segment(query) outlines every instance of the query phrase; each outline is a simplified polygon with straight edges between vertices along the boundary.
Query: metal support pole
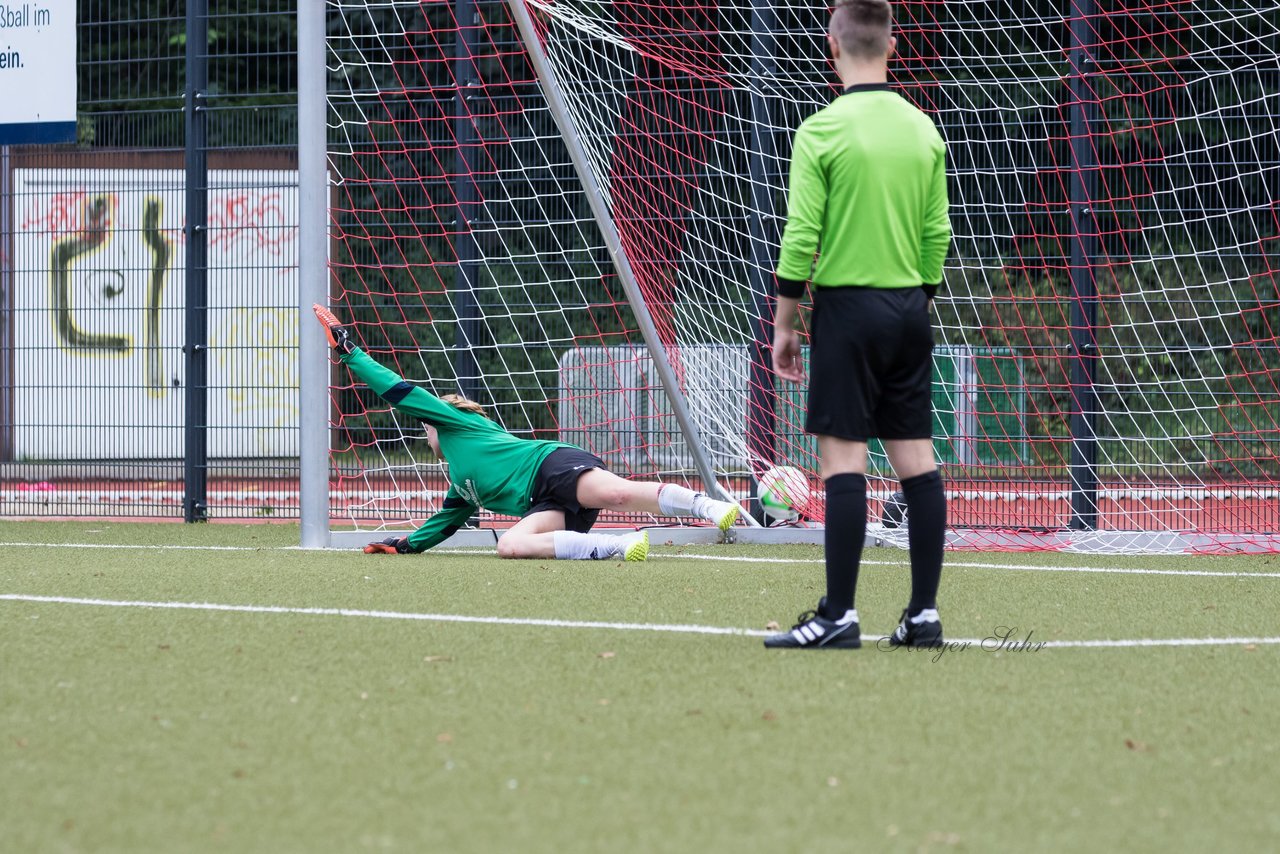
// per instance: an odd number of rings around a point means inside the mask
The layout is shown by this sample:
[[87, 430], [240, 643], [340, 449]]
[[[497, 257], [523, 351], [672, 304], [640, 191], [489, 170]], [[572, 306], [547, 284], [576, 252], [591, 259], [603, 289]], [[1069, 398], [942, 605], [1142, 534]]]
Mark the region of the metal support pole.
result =
[[1069, 467], [1071, 486], [1071, 528], [1089, 530], [1097, 528], [1097, 462], [1095, 373], [1098, 354], [1095, 330], [1097, 305], [1095, 283], [1098, 248], [1098, 229], [1093, 204], [1098, 192], [1098, 165], [1092, 132], [1098, 120], [1098, 102], [1089, 79], [1096, 69], [1088, 47], [1096, 38], [1093, 32], [1093, 20], [1097, 12], [1094, 0], [1071, 0], [1069, 75], [1071, 100], [1070, 141], [1073, 164], [1070, 193], [1070, 212], [1072, 229], [1070, 275], [1073, 298], [1071, 328], [1073, 358], [1070, 381], [1074, 406], [1071, 415], [1072, 448]]
[[207, 42], [208, 0], [188, 0], [186, 18], [185, 166], [186, 236], [185, 273], [185, 340], [184, 347], [186, 374], [184, 444], [184, 521], [191, 522], [207, 521], [207, 353], [208, 349], [207, 290], [207, 218], [208, 196], [207, 143]]
[[328, 251], [329, 193], [327, 171], [327, 132], [326, 1], [310, 0], [298, 3], [298, 94], [299, 240], [298, 244], [300, 429], [299, 439], [301, 547], [322, 548], [329, 546], [329, 367], [328, 348], [321, 328], [312, 318], [312, 303], [328, 304]]
[[[752, 35], [751, 152], [749, 167], [754, 215], [747, 217], [752, 257], [748, 273], [751, 282], [753, 313], [747, 409], [746, 440], [753, 487], [759, 474], [780, 462], [776, 456], [776, 392], [771, 353], [772, 324], [776, 303], [772, 271], [776, 258], [777, 234], [770, 166], [776, 162], [775, 134], [771, 103], [762, 90], [775, 73], [774, 62], [776, 15], [772, 0], [753, 0]], [[753, 489], [749, 512], [758, 519], [765, 519]]]
[[472, 228], [480, 208], [475, 176], [474, 155], [479, 142], [471, 110], [471, 96], [480, 81], [474, 62], [477, 19], [474, 0], [457, 0], [455, 7], [456, 34], [455, 45], [455, 111], [454, 128], [456, 144], [454, 191], [457, 202], [454, 241], [457, 262], [454, 287], [451, 295], [456, 317], [454, 365], [460, 393], [469, 399], [477, 399], [482, 384], [475, 351], [482, 333], [482, 322], [475, 291], [479, 252]]
[[[524, 0], [508, 0], [513, 19], [517, 24], [532, 64], [537, 73], [551, 113], [558, 127], [612, 259], [661, 383], [686, 441], [696, 469], [704, 485], [704, 491], [727, 500], [736, 499], [719, 484], [700, 435], [662, 344], [613, 220], [604, 191], [591, 169], [589, 158], [571, 118], [561, 85], [546, 55]], [[745, 520], [752, 525], [758, 524], [748, 515]]]

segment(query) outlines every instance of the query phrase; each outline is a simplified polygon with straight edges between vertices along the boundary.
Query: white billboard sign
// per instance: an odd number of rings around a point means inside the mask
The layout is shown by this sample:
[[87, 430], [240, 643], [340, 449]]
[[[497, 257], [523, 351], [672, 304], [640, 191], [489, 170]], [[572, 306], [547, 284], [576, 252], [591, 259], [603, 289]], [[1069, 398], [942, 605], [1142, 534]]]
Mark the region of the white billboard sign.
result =
[[[17, 460], [99, 460], [180, 458], [184, 455], [185, 301], [184, 173], [180, 170], [106, 169], [19, 169], [14, 171], [14, 452]], [[297, 370], [297, 274], [298, 172], [262, 169], [210, 171], [208, 250], [208, 341], [207, 368], [208, 454], [220, 458], [296, 456], [299, 401]]]
[[47, 0], [43, 2], [0, 2], [0, 145], [75, 141], [76, 136], [76, 3], [69, 0]]

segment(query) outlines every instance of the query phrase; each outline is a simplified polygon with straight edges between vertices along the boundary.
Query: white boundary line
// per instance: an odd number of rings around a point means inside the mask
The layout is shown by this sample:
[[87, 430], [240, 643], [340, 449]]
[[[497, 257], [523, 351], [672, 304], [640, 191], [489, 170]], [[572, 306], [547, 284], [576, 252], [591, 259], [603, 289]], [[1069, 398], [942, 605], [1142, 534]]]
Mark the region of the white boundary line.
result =
[[131, 600], [114, 600], [19, 594], [0, 594], [0, 600], [7, 601], [131, 608], [247, 613], [353, 617], [375, 619], [527, 626], [538, 627], [606, 629], [722, 635], [765, 635], [769, 632], [710, 626], [598, 622], [529, 618], [507, 618], [503, 617], [385, 611], [339, 608], [272, 606], [185, 602], [162, 602]]
[[[1199, 570], [1177, 570], [1110, 567], [1069, 566], [1010, 564], [945, 560], [944, 570], [954, 568], [971, 568], [1028, 571], [1096, 573], [1190, 576], [1280, 578], [1280, 572], [1254, 572]], [[712, 555], [681, 554], [676, 556], [662, 555], [651, 555], [650, 559], [664, 560], [681, 559], [727, 561], [750, 563], [802, 564], [824, 564], [823, 559], [797, 559], [754, 557], [720, 557]], [[869, 560], [862, 560], [860, 566], [873, 566], [906, 568], [908, 564], [905, 557], [901, 562]], [[1197, 560], [1195, 556], [1184, 555], [1171, 557], [1184, 557], [1190, 560]]]
[[[357, 618], [558, 628], [576, 628], [750, 637], [762, 637], [773, 633], [768, 631], [699, 625], [604, 622], [383, 611], [335, 608], [240, 605], [234, 604], [95, 599], [21, 594], [0, 594], [0, 601], [165, 610], [351, 617]], [[1163, 639], [1031, 641], [1028, 635], [1027, 644], [1037, 650], [1045, 648], [1108, 648], [1279, 645], [1280, 637], [1176, 638]], [[999, 638], [991, 637], [984, 639], [950, 639], [943, 651], [974, 647], [995, 652], [1001, 649], [987, 646]], [[863, 639], [873, 645], [887, 636], [868, 636]], [[1019, 652], [1019, 641], [1010, 643], [1009, 652]]]
[[301, 546], [267, 547], [200, 545], [146, 544], [47, 543], [33, 542], [0, 542], [0, 548], [51, 548], [96, 549], [147, 550], [265, 551], [288, 550], [301, 551]]
[[[1280, 578], [1280, 572], [1251, 572], [1216, 570], [1182, 570], [1084, 566], [1059, 566], [946, 560], [944, 568], [968, 568], [1012, 571], [1053, 572], [1241, 578]], [[268, 547], [158, 544], [154, 545], [120, 544], [0, 542], [0, 548], [42, 548], [203, 551], [307, 551], [298, 546], [272, 546]], [[673, 555], [651, 554], [649, 559], [659, 561], [693, 560], [786, 565], [820, 565], [824, 560], [811, 558], [781, 558], [683, 553]], [[444, 554], [482, 556], [494, 556], [492, 550], [480, 549], [438, 549], [432, 549], [431, 554]], [[906, 568], [905, 555], [903, 561], [862, 560], [861, 566]], [[1168, 556], [1193, 561], [1203, 558], [1190, 555]]]

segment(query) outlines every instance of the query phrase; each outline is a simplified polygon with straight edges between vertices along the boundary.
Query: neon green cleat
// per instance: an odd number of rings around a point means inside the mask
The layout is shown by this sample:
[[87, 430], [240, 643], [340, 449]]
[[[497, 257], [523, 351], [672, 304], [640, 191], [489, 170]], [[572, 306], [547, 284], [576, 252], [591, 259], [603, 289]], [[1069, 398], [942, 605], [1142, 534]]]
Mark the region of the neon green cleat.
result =
[[617, 553], [622, 559], [628, 562], [641, 562], [646, 560], [649, 552], [649, 537], [647, 531], [642, 531], [623, 537]]
[[722, 533], [727, 533], [730, 528], [735, 524], [740, 514], [740, 508], [737, 503], [723, 502], [717, 502], [713, 510], [711, 519]]

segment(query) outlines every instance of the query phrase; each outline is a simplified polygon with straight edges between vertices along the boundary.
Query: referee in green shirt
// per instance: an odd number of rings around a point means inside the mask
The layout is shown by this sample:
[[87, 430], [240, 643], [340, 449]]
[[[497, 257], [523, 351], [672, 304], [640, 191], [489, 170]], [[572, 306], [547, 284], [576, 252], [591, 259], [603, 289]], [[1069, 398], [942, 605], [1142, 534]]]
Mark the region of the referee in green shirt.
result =
[[816, 435], [826, 494], [825, 544], [826, 596], [790, 630], [765, 638], [766, 648], [857, 648], [862, 642], [854, 598], [867, 518], [866, 473], [868, 439], [880, 438], [905, 494], [912, 579], [911, 600], [889, 642], [893, 646], [938, 646], [943, 634], [936, 606], [945, 535], [946, 499], [933, 450], [931, 385], [933, 334], [929, 313], [950, 241], [944, 144], [932, 120], [887, 86], [887, 63], [895, 44], [888, 0], [841, 0], [832, 12], [828, 42], [844, 91], [833, 103], [805, 120], [795, 135], [790, 178], [788, 215], [776, 274], [778, 289], [773, 358], [776, 375], [793, 383], [805, 380], [795, 324], [806, 282], [812, 285], [811, 374], [805, 431]]

